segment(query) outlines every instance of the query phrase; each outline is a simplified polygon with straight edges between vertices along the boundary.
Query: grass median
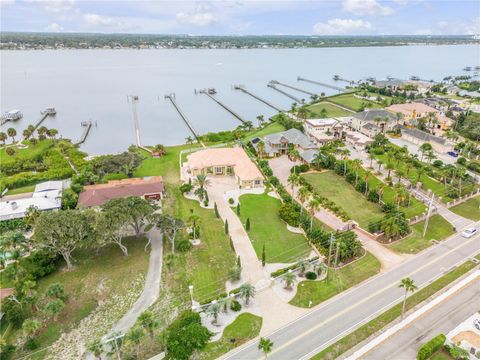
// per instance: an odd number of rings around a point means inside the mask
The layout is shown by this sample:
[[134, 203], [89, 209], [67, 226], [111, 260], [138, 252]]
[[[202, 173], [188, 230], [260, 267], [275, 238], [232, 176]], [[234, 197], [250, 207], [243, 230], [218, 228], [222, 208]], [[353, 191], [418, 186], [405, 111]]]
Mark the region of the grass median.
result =
[[[350, 349], [366, 339], [389, 324], [401, 315], [402, 305], [403, 304], [399, 303], [367, 323], [314, 356], [311, 358], [316, 360], [321, 359], [335, 359]], [[419, 290], [410, 296], [407, 300], [406, 307], [407, 311], [424, 301], [436, 293], [474, 268], [477, 265], [471, 261], [467, 261], [427, 286]]]

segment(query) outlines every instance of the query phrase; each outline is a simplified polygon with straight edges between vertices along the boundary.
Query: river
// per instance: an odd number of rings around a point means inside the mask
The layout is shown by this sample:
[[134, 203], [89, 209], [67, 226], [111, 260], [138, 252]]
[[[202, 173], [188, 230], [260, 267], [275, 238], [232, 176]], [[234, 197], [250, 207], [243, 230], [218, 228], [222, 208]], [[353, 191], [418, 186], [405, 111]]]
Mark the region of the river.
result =
[[[112, 153], [122, 151], [135, 141], [131, 103], [127, 103], [127, 94], [139, 95], [137, 106], [143, 144], [152, 145], [159, 143], [166, 145], [183, 143], [190, 133], [170, 102], [164, 99], [164, 94], [175, 93], [177, 102], [199, 133], [232, 129], [239, 125], [239, 121], [206, 96], [195, 94], [194, 90], [212, 87], [218, 91], [216, 97], [244, 117], [254, 122], [257, 115], [271, 116], [275, 111], [231, 86], [238, 83], [282, 108], [290, 108], [292, 100], [265, 85], [272, 79], [287, 83], [314, 92], [332, 94], [337, 91], [296, 80], [300, 76], [339, 86], [347, 84], [331, 80], [334, 74], [353, 80], [369, 77], [383, 79], [389, 76], [406, 79], [413, 74], [425, 79], [441, 80], [444, 76], [465, 74], [462, 67], [479, 65], [479, 47], [475, 45], [425, 46], [301, 49], [195, 50], [98, 50], [1, 51], [1, 82], [0, 109], [2, 113], [12, 109], [20, 109], [25, 117], [13, 125], [20, 132], [39, 118], [41, 109], [56, 107], [57, 116], [46, 120], [44, 126], [57, 128], [62, 136], [76, 140], [81, 136], [81, 121], [92, 120], [95, 125], [82, 149], [90, 154]], [[308, 99], [308, 95], [285, 89], [289, 94]], [[12, 124], [2, 126], [3, 131]]]

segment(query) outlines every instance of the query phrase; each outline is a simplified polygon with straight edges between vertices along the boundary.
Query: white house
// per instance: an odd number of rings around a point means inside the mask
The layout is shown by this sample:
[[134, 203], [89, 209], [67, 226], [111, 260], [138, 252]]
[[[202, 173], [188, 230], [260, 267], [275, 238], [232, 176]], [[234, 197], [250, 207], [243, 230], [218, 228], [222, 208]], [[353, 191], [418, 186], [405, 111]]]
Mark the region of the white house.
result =
[[41, 211], [56, 210], [60, 209], [62, 204], [61, 202], [63, 190], [69, 186], [68, 182], [64, 181], [48, 181], [36, 185], [35, 189], [31, 197], [21, 198], [9, 200], [4, 200], [0, 201], [0, 221], [22, 218], [25, 216], [29, 208], [34, 207]]
[[342, 138], [344, 127], [342, 118], [324, 118], [322, 119], [307, 119], [304, 124], [305, 131], [310, 140], [320, 146], [325, 144], [336, 139]]

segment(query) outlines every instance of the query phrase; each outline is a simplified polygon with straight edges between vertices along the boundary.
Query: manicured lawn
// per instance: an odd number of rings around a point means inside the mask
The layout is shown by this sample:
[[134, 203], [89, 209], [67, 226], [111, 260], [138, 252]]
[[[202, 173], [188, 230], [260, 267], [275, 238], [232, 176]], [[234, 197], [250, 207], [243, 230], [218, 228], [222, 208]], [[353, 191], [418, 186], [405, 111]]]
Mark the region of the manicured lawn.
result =
[[441, 349], [433, 354], [429, 359], [430, 360], [453, 360], [455, 359], [451, 356], [445, 351], [444, 351]]
[[[10, 156], [6, 154], [6, 148], [4, 147], [0, 148], [0, 158], [3, 165], [8, 165], [8, 164], [17, 162], [19, 160], [29, 160], [38, 157], [44, 153], [50, 148], [54, 146], [53, 140], [47, 139], [38, 142], [35, 146], [28, 145], [28, 142], [25, 142], [28, 146], [27, 148], [21, 149], [15, 146], [15, 156]], [[20, 136], [16, 136], [16, 140], [18, 140]]]
[[[65, 285], [65, 291], [68, 296], [65, 308], [56, 321], [49, 321], [47, 325], [43, 327], [36, 339], [38, 340], [40, 349], [53, 343], [64, 333], [76, 328], [82, 319], [88, 316], [99, 304], [113, 297], [121, 297], [128, 296], [134, 283], [138, 281], [139, 276], [145, 276], [148, 268], [149, 252], [144, 252], [145, 238], [138, 239], [132, 238], [125, 242], [129, 251], [129, 256], [125, 257], [117, 246], [111, 246], [101, 249], [98, 254], [89, 250], [77, 252], [74, 256], [75, 270], [67, 271], [63, 267], [47, 277], [38, 280], [37, 293], [43, 295], [50, 284], [59, 283]], [[13, 333], [11, 339], [16, 338]], [[16, 329], [18, 336], [20, 330]]]
[[328, 100], [351, 109], [355, 111], [361, 111], [367, 104], [371, 104], [370, 108], [381, 108], [383, 105], [363, 99], [355, 98], [352, 93], [346, 94], [337, 96], [329, 97]]
[[15, 195], [25, 193], [33, 192], [35, 188], [35, 185], [31, 185], [29, 186], [25, 186], [9, 190], [8, 191], [6, 194], [7, 195]]
[[470, 199], [463, 203], [450, 208], [451, 211], [461, 216], [475, 221], [479, 221], [480, 219], [480, 196], [477, 196], [471, 199]]
[[249, 134], [245, 137], [244, 141], [249, 141], [254, 138], [259, 137], [263, 137], [263, 136], [279, 132], [286, 130], [285, 129], [282, 125], [276, 122], [272, 122], [260, 130], [252, 130], [251, 134]]
[[322, 109], [326, 109], [326, 117], [340, 117], [347, 116], [352, 114], [352, 112], [347, 111], [327, 102], [321, 102], [308, 106], [308, 108], [313, 114], [315, 118], [316, 118], [320, 117]]
[[257, 195], [253, 194], [248, 194], [240, 196], [240, 219], [244, 225], [248, 217], [250, 220], [250, 227], [249, 236], [259, 259], [261, 259], [263, 246], [265, 243], [266, 251], [266, 258], [268, 263], [288, 263], [293, 262], [308, 255], [311, 249], [304, 235], [291, 232], [287, 229], [286, 224], [279, 218], [278, 213], [281, 203], [278, 199], [271, 197], [266, 194]]
[[377, 205], [369, 201], [361, 194], [354, 189], [354, 187], [343, 178], [332, 171], [326, 171], [326, 172], [303, 175], [319, 194], [334, 202], [345, 210], [348, 215], [354, 220], [359, 223], [361, 227], [367, 229], [369, 222], [380, 220], [383, 216], [383, 214]]
[[258, 336], [262, 323], [262, 318], [249, 313], [242, 313], [229, 325], [225, 328], [221, 339], [207, 344], [206, 348], [197, 354], [197, 359], [206, 360], [215, 359], [246, 342]]
[[[399, 208], [405, 213], [407, 218], [411, 218], [417, 215], [419, 215], [426, 211], [426, 206], [421, 202], [411, 196], [410, 201], [410, 206], [403, 206]], [[381, 199], [385, 202], [395, 203], [395, 192], [393, 188], [389, 186], [386, 186]], [[381, 185], [385, 183], [374, 175], [370, 176], [368, 182], [370, 190], [376, 188]], [[365, 169], [361, 168], [359, 171], [359, 178], [365, 179]]]
[[312, 307], [363, 281], [376, 274], [380, 271], [381, 264], [372, 254], [368, 253], [358, 260], [337, 270], [336, 275], [332, 269], [330, 269], [329, 276], [329, 280], [315, 281], [306, 280], [301, 282], [297, 285], [297, 292], [295, 296], [290, 302], [291, 305], [302, 307], [309, 307], [309, 302], [312, 301]]
[[[384, 327], [401, 315], [402, 308], [402, 304], [399, 303], [351, 333], [325, 349], [311, 359], [318, 360], [323, 359], [328, 360], [332, 360], [337, 358], [344, 353]], [[432, 283], [414, 293], [407, 298], [406, 307], [408, 311], [442, 289], [475, 267], [476, 266], [472, 261], [467, 261], [453, 270], [444, 275]]]
[[405, 238], [390, 245], [391, 249], [397, 252], [404, 253], [414, 254], [432, 245], [432, 240], [442, 241], [454, 233], [451, 224], [440, 215], [436, 214], [431, 217], [429, 221], [427, 231], [424, 238], [422, 235], [425, 222], [424, 220], [411, 226], [412, 233]]

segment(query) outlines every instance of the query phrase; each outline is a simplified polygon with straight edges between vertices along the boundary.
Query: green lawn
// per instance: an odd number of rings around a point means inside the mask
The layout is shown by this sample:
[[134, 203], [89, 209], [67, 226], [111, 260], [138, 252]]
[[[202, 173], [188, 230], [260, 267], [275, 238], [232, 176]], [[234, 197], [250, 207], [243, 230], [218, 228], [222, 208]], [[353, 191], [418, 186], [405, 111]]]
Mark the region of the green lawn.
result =
[[278, 211], [281, 205], [281, 201], [266, 194], [257, 195], [253, 194], [248, 194], [240, 196], [240, 207], [241, 205], [240, 219], [244, 225], [248, 217], [250, 220], [250, 227], [249, 236], [259, 259], [261, 258], [263, 245], [265, 244], [266, 250], [266, 258], [268, 263], [289, 263], [298, 260], [307, 256], [311, 250], [307, 240], [302, 234], [296, 234], [291, 232], [287, 229], [286, 224], [278, 217]]
[[7, 191], [6, 195], [14, 195], [26, 193], [33, 192], [35, 188], [35, 185], [28, 185], [30, 186], [17, 187], [19, 188], [12, 189]]
[[297, 285], [297, 292], [295, 296], [290, 302], [291, 305], [302, 307], [309, 307], [309, 302], [312, 301], [312, 307], [334, 296], [378, 273], [381, 267], [380, 263], [372, 254], [368, 253], [358, 260], [337, 270], [336, 275], [330, 268], [329, 280], [315, 281], [306, 280], [301, 282]]
[[[366, 339], [370, 336], [383, 328], [401, 315], [402, 305], [403, 304], [399, 303], [351, 333], [312, 357], [312, 360], [331, 360], [339, 358], [342, 354]], [[476, 266], [473, 262], [467, 261], [453, 270], [444, 275], [427, 286], [415, 292], [407, 298], [406, 309], [409, 310], [413, 308], [465, 274]]]
[[348, 215], [354, 220], [359, 223], [361, 227], [366, 229], [370, 221], [376, 221], [383, 218], [383, 214], [377, 205], [369, 201], [361, 194], [355, 190], [353, 186], [349, 183], [341, 176], [332, 171], [325, 171], [327, 172], [308, 174], [302, 176], [311, 184], [316, 192], [334, 202], [345, 210]]
[[477, 196], [471, 199], [470, 199], [463, 203], [450, 208], [451, 211], [461, 216], [475, 221], [479, 221], [480, 219], [480, 196]]
[[348, 94], [345, 94], [337, 96], [328, 97], [328, 101], [344, 106], [351, 109], [355, 111], [362, 111], [364, 107], [377, 108], [382, 108], [383, 106], [374, 102], [362, 99], [356, 98], [353, 96], [353, 92]]
[[[98, 254], [89, 250], [80, 251], [74, 254], [74, 261], [75, 269], [67, 272], [64, 267], [42, 279], [38, 280], [37, 292], [43, 295], [50, 284], [59, 283], [65, 285], [65, 291], [68, 297], [65, 308], [56, 321], [51, 320], [41, 330], [37, 338], [40, 349], [49, 345], [58, 340], [61, 334], [76, 328], [81, 320], [89, 315], [98, 305], [98, 301], [104, 301], [113, 297], [126, 296], [131, 291], [132, 283], [141, 275], [146, 275], [150, 253], [143, 250], [146, 243], [144, 238], [139, 239], [131, 238], [125, 242], [129, 251], [129, 256], [125, 257], [117, 246], [111, 246], [101, 249]], [[10, 338], [14, 339], [18, 335], [20, 330], [16, 329]]]
[[286, 130], [285, 129], [282, 125], [276, 122], [272, 122], [264, 127], [263, 129], [259, 130], [252, 130], [252, 132], [245, 137], [244, 141], [249, 141], [257, 137], [263, 137], [267, 135], [279, 132]]
[[195, 357], [196, 359], [207, 360], [212, 360], [217, 358], [231, 350], [258, 336], [262, 323], [262, 318], [249, 313], [242, 313], [229, 325], [225, 328], [221, 339], [210, 343], [200, 352]]
[[429, 359], [430, 360], [453, 360], [455, 359], [451, 356], [445, 351], [444, 351], [441, 349], [433, 354]]
[[452, 225], [441, 216], [437, 214], [431, 217], [429, 221], [427, 231], [424, 238], [423, 235], [422, 237], [425, 221], [422, 221], [411, 226], [412, 233], [403, 239], [396, 242], [390, 245], [391, 249], [397, 252], [413, 254], [425, 249], [432, 245], [432, 240], [442, 241], [454, 233], [452, 227]]
[[352, 114], [352, 112], [347, 111], [327, 102], [320, 102], [314, 104], [307, 107], [313, 114], [313, 117], [316, 118], [320, 117], [322, 109], [326, 109], [326, 117], [340, 117], [347, 116]]

